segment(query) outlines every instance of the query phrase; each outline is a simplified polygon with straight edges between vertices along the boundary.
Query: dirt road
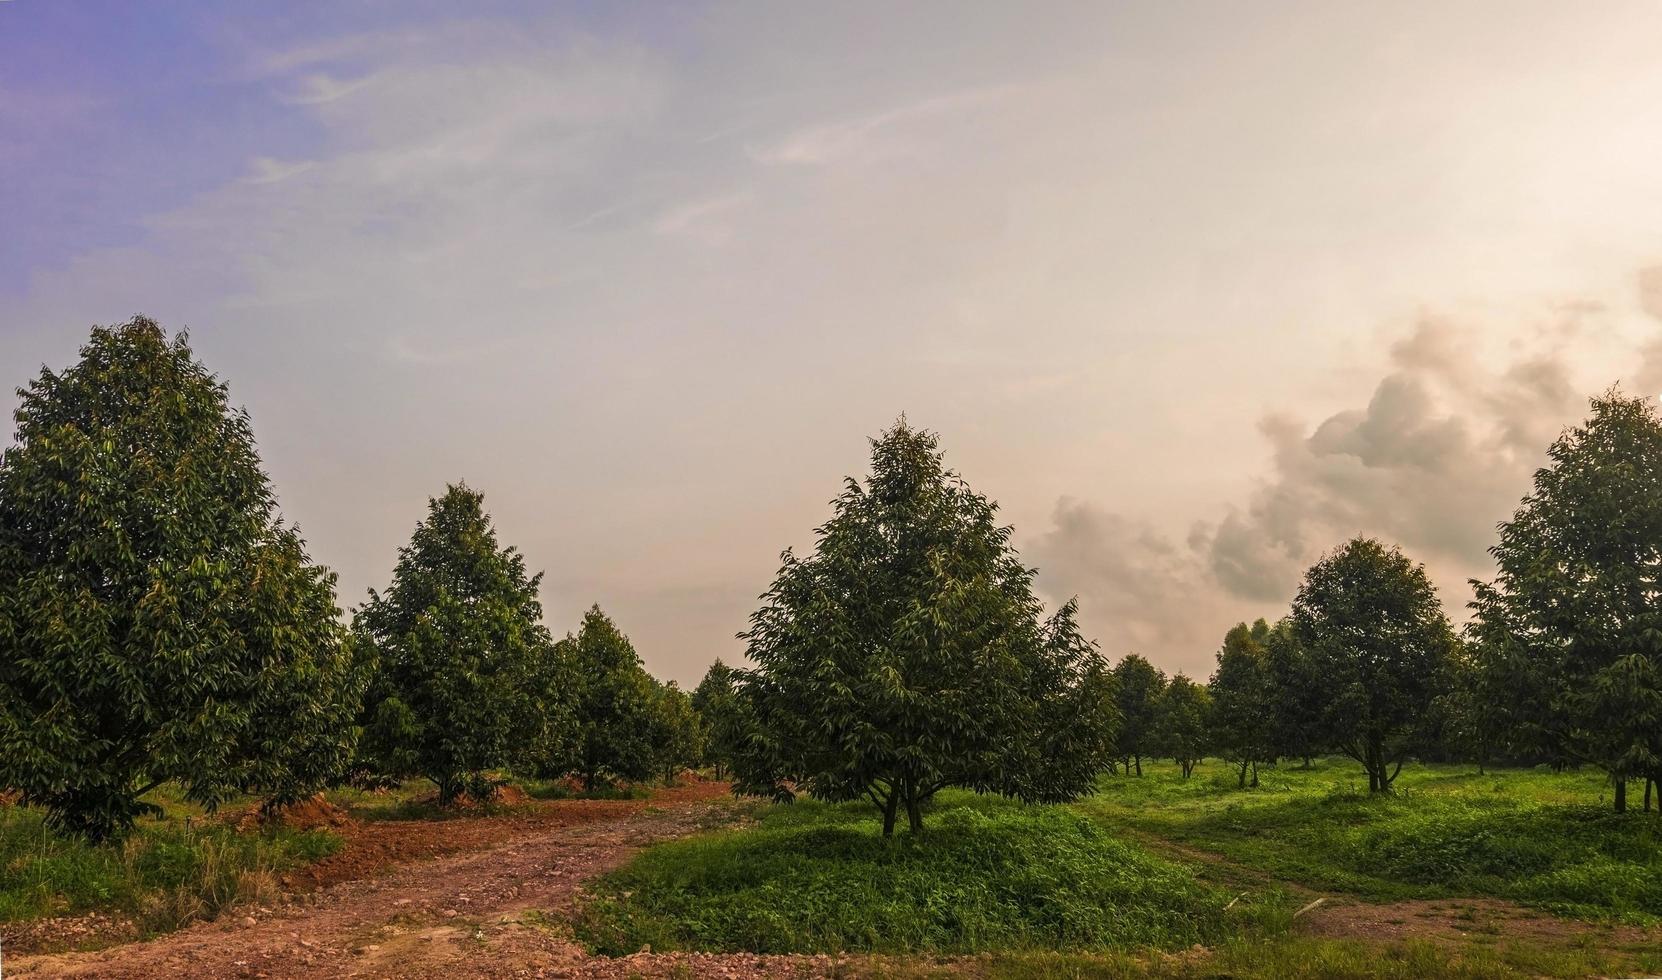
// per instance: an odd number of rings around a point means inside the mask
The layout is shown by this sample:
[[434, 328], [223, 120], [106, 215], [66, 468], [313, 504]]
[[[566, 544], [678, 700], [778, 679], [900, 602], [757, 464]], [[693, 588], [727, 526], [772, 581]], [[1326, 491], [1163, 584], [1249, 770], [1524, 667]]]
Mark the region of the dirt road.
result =
[[344, 852], [305, 871], [294, 886], [321, 885], [278, 907], [238, 912], [148, 941], [94, 952], [7, 957], [5, 977], [39, 980], [50, 977], [179, 978], [489, 977], [816, 976], [837, 969], [831, 958], [646, 954], [614, 960], [587, 957], [559, 921], [583, 881], [619, 866], [640, 846], [732, 821], [734, 812], [722, 784], [702, 784], [669, 791], [649, 801], [573, 801], [535, 805], [514, 816], [430, 822], [383, 821], [349, 827]]

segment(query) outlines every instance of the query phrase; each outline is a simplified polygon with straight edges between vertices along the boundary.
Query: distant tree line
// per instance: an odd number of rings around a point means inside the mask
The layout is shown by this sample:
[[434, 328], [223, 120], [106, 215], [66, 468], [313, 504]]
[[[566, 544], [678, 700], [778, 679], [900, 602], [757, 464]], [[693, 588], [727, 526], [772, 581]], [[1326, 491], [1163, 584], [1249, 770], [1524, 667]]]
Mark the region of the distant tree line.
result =
[[[1337, 752], [1357, 760], [1374, 792], [1389, 791], [1406, 759], [1423, 758], [1601, 768], [1610, 776], [1615, 810], [1626, 810], [1629, 782], [1641, 784], [1647, 811], [1662, 779], [1662, 420], [1653, 401], [1610, 391], [1592, 400], [1592, 416], [1557, 439], [1513, 518], [1500, 524], [1494, 580], [1476, 583], [1470, 623], [1458, 634], [1450, 624], [1422, 567], [1375, 540], [1357, 537], [1310, 567], [1284, 619], [1232, 627], [1216, 655], [1216, 670], [1199, 698], [1182, 674], [1168, 681], [1142, 657], [1127, 656], [1115, 669], [1122, 726], [1115, 756], [1136, 775], [1149, 754], [1174, 759], [1187, 777], [1198, 754], [1216, 755], [1238, 767], [1239, 785], [1257, 784], [1257, 766]], [[1198, 702], [1207, 721], [1197, 748], [1194, 720]]]
[[390, 584], [346, 617], [336, 604], [334, 574], [311, 561], [298, 531], [280, 517], [246, 417], [181, 336], [143, 318], [94, 332], [74, 367], [42, 373], [19, 392], [14, 443], [0, 457], [0, 786], [43, 808], [52, 827], [98, 840], [119, 837], [153, 808], [144, 797], [165, 781], [210, 809], [235, 794], [259, 794], [273, 809], [346, 781], [431, 780], [442, 803], [488, 797], [503, 777], [571, 778], [588, 791], [610, 781], [673, 780], [684, 767], [710, 766], [744, 794], [870, 802], [888, 835], [902, 822], [918, 832], [933, 796], [950, 786], [1043, 803], [1089, 794], [1105, 772], [1137, 777], [1151, 758], [1173, 759], [1186, 779], [1207, 756], [1225, 759], [1241, 788], [1257, 784], [1260, 768], [1339, 752], [1357, 761], [1373, 792], [1388, 792], [1410, 758], [1600, 767], [1610, 775], [1618, 811], [1636, 780], [1650, 808], [1662, 766], [1662, 423], [1652, 402], [1611, 391], [1593, 400], [1591, 418], [1560, 436], [1514, 517], [1499, 526], [1495, 579], [1476, 584], [1470, 624], [1455, 631], [1423, 569], [1393, 547], [1359, 536], [1309, 568], [1285, 616], [1229, 629], [1205, 684], [1129, 654], [1112, 667], [1081, 632], [1074, 602], [1046, 611], [993, 503], [946, 466], [936, 436], [901, 421], [872, 441], [869, 475], [846, 481], [807, 556], [788, 552], [741, 639], [750, 667], [715, 664], [691, 693], [652, 678], [626, 635], [597, 605], [561, 640], [544, 625], [537, 575], [497, 535], [480, 493], [459, 482], [434, 499], [399, 555]]

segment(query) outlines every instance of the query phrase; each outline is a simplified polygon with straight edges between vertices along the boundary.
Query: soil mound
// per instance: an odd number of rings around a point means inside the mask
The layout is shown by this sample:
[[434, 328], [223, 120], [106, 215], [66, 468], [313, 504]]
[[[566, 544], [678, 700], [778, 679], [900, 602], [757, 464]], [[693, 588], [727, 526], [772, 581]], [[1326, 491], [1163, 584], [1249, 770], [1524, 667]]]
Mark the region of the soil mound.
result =
[[[508, 784], [500, 784], [493, 787], [486, 802], [492, 806], [515, 806], [527, 803], [531, 798], [522, 788]], [[467, 810], [477, 808], [481, 803], [469, 794], [463, 793], [457, 796], [450, 805], [450, 809]], [[416, 800], [415, 804], [423, 806], [440, 806], [439, 794], [435, 793]]]
[[236, 822], [239, 830], [248, 831], [275, 824], [302, 830], [343, 827], [351, 822], [351, 817], [345, 811], [326, 800], [321, 793], [310, 798], [269, 811], [263, 811], [257, 807], [248, 811]]

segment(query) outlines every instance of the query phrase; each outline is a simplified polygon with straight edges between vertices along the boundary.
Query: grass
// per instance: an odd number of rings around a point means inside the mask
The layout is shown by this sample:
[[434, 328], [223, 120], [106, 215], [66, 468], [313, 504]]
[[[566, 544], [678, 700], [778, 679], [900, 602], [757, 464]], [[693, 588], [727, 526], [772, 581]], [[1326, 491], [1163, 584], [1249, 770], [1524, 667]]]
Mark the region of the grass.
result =
[[1177, 948], [1220, 940], [1253, 919], [1285, 922], [1288, 904], [1277, 896], [1263, 896], [1224, 912], [1232, 894], [1199, 882], [1191, 869], [1159, 857], [1060, 807], [1030, 807], [964, 793], [947, 793], [929, 815], [924, 833], [883, 839], [875, 809], [857, 804], [833, 806], [808, 802], [769, 809], [754, 828], [713, 833], [655, 846], [596, 884], [577, 921], [578, 936], [599, 952], [616, 956], [642, 948], [783, 952], [973, 953], [992, 950], [1095, 949], [1141, 946]]
[[[1231, 940], [1212, 950], [1159, 954], [1127, 952], [1106, 954], [1033, 953], [994, 957], [980, 966], [979, 974], [993, 980], [1109, 980], [1153, 978], [1226, 977], [1236, 980], [1361, 980], [1416, 980], [1427, 977], [1485, 980], [1521, 977], [1572, 978], [1621, 975], [1654, 975], [1662, 970], [1662, 954], [1652, 950], [1611, 950], [1594, 947], [1549, 949], [1520, 944], [1457, 947], [1426, 941], [1379, 943], [1288, 935], [1270, 938]], [[929, 976], [928, 970], [920, 970], [910, 976]], [[891, 970], [895, 980], [906, 974]]]
[[1234, 774], [1221, 766], [1206, 766], [1186, 782], [1168, 765], [1145, 766], [1145, 777], [1103, 777], [1100, 793], [1076, 806], [1108, 826], [1126, 825], [1141, 833], [1212, 852], [1281, 879], [1382, 900], [1413, 897], [1494, 896], [1574, 917], [1653, 924], [1662, 919], [1662, 817], [1653, 812], [1611, 813], [1600, 774], [1515, 770], [1478, 775], [1470, 765], [1405, 767], [1392, 796], [1369, 797], [1358, 768], [1347, 760], [1329, 759], [1308, 770], [1289, 768], [1262, 771], [1259, 789], [1237, 789]]
[[[219, 821], [187, 819], [175, 811], [172, 819], [141, 821], [131, 836], [119, 845], [94, 846], [78, 838], [61, 836], [45, 828], [40, 811], [21, 807], [0, 808], [0, 923], [98, 910], [122, 912], [131, 917], [142, 935], [166, 931], [201, 918], [211, 918], [235, 904], [268, 900], [278, 892], [276, 876], [284, 870], [331, 854], [341, 845], [338, 837], [327, 832], [275, 829], [257, 833], [241, 833]], [[174, 802], [163, 800], [172, 811], [184, 809]]]

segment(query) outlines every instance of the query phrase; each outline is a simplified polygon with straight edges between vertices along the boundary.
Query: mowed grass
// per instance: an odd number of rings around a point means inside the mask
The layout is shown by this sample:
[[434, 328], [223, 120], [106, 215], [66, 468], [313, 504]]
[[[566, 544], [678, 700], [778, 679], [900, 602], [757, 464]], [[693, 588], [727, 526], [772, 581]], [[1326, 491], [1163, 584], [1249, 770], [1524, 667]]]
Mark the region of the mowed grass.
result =
[[20, 807], [0, 808], [0, 923], [95, 911], [114, 912], [130, 917], [142, 935], [166, 931], [200, 918], [211, 918], [235, 904], [271, 900], [278, 892], [277, 876], [285, 869], [325, 857], [339, 848], [341, 839], [326, 831], [273, 830], [244, 833], [175, 801], [163, 799], [170, 819], [141, 821], [125, 842], [97, 847], [80, 839], [56, 834], [45, 827], [41, 811]]
[[783, 952], [972, 953], [997, 950], [1093, 950], [1140, 947], [1177, 948], [1218, 941], [1248, 921], [1284, 924], [1290, 912], [1282, 895], [1263, 895], [1224, 911], [1234, 895], [1198, 881], [1191, 867], [1165, 860], [1062, 807], [1031, 807], [966, 793], [944, 793], [928, 815], [923, 833], [882, 839], [878, 814], [869, 804], [827, 805], [807, 801], [765, 809], [757, 826], [656, 845], [596, 884], [577, 920], [578, 935], [598, 952], [614, 956], [642, 949]]
[[1228, 766], [1209, 762], [1187, 781], [1169, 764], [1144, 765], [1144, 777], [1103, 777], [1098, 794], [1075, 806], [1111, 828], [1118, 826], [1218, 854], [1281, 879], [1373, 898], [1494, 896], [1574, 917], [1653, 924], [1662, 919], [1662, 817], [1655, 812], [1611, 813], [1609, 788], [1596, 770], [1558, 774], [1542, 770], [1500, 770], [1479, 776], [1472, 765], [1412, 765], [1404, 769], [1393, 794], [1370, 798], [1359, 768], [1347, 759], [1321, 759], [1313, 769], [1285, 768], [1261, 770], [1261, 787], [1242, 790]]

